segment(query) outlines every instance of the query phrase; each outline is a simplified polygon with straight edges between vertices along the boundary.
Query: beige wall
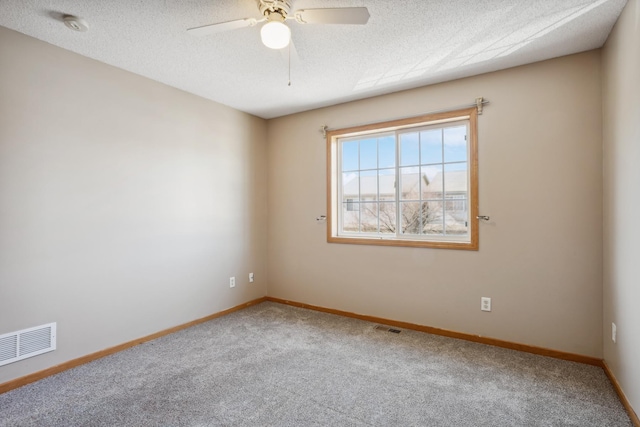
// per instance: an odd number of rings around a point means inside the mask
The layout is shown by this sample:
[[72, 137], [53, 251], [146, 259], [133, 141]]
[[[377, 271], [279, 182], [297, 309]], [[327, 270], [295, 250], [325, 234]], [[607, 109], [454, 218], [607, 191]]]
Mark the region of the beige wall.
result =
[[[266, 291], [266, 121], [80, 56], [0, 27], [0, 334], [53, 321], [58, 322], [58, 351], [0, 367], [0, 383], [14, 378], [264, 296]], [[228, 283], [231, 275], [237, 276], [238, 286], [230, 290]], [[255, 272], [256, 282], [248, 285], [248, 272]]]
[[[640, 414], [640, 262], [638, 245], [640, 241], [640, 122], [640, 52], [638, 48], [640, 37], [640, 0], [629, 0], [603, 50], [603, 86], [604, 202], [604, 358], [616, 376], [635, 411]], [[611, 341], [611, 322], [617, 325], [617, 344]]]
[[[269, 296], [344, 310], [598, 357], [602, 355], [602, 203], [600, 52], [593, 51], [522, 67], [274, 119], [268, 122], [269, 235], [268, 240]], [[480, 251], [474, 252], [416, 248], [377, 247], [326, 243], [326, 225], [316, 223], [315, 217], [325, 213], [325, 143], [319, 131], [321, 125], [338, 128], [414, 115], [473, 102], [480, 95], [492, 102], [479, 119], [479, 152], [480, 214], [492, 216], [489, 223], [480, 223]], [[493, 312], [480, 312], [480, 296], [493, 297]]]

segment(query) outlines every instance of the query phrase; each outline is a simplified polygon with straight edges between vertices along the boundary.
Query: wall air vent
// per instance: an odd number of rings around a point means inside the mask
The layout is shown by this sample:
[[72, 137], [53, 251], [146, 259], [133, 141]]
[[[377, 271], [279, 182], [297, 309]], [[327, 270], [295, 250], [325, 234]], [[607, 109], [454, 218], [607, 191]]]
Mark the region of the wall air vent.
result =
[[0, 336], [0, 366], [15, 362], [24, 359], [51, 351], [56, 349], [56, 322], [1, 335]]

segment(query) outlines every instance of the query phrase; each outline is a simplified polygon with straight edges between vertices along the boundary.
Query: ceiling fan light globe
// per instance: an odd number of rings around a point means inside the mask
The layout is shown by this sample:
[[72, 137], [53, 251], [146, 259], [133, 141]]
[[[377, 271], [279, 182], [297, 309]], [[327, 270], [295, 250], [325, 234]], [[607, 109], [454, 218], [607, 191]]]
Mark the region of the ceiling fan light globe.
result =
[[272, 21], [266, 23], [261, 29], [261, 38], [264, 45], [272, 49], [280, 49], [285, 47], [289, 44], [291, 33], [289, 27], [281, 22]]

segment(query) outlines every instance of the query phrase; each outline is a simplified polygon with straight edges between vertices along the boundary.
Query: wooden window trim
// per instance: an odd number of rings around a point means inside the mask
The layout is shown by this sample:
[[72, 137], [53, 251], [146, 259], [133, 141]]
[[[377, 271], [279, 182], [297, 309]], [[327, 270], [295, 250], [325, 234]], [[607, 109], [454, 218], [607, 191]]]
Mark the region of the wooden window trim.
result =
[[[353, 127], [327, 131], [326, 138], [327, 172], [327, 242], [349, 244], [431, 248], [469, 250], [479, 250], [478, 189], [478, 150], [477, 111], [476, 107], [426, 115]], [[338, 236], [337, 211], [339, 204], [337, 198], [337, 152], [338, 138], [353, 136], [375, 132], [392, 131], [428, 124], [443, 123], [462, 119], [469, 120], [469, 172], [470, 176], [469, 201], [469, 232], [470, 238], [469, 242], [447, 241], [435, 241], [389, 238], [371, 238]]]

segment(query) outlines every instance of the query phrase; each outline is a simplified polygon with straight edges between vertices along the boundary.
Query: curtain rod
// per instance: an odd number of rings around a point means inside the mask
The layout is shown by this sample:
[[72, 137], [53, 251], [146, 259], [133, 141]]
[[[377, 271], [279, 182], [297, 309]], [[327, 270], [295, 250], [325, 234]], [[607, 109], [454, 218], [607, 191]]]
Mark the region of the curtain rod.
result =
[[[476, 98], [476, 102], [471, 104], [463, 105], [455, 107], [451, 107], [446, 109], [436, 110], [420, 114], [425, 115], [441, 113], [449, 112], [463, 109], [468, 108], [476, 107], [477, 109], [478, 115], [482, 115], [483, 110], [483, 106], [489, 104], [489, 101], [484, 99], [483, 97], [478, 97], [480, 98]], [[326, 140], [326, 135], [327, 131], [332, 130], [327, 125], [323, 125], [320, 129], [321, 134]], [[402, 117], [400, 118], [394, 118], [386, 120], [387, 121], [403, 120], [409, 117]], [[365, 126], [372, 123], [366, 123], [366, 124], [350, 126], [350, 127]]]

